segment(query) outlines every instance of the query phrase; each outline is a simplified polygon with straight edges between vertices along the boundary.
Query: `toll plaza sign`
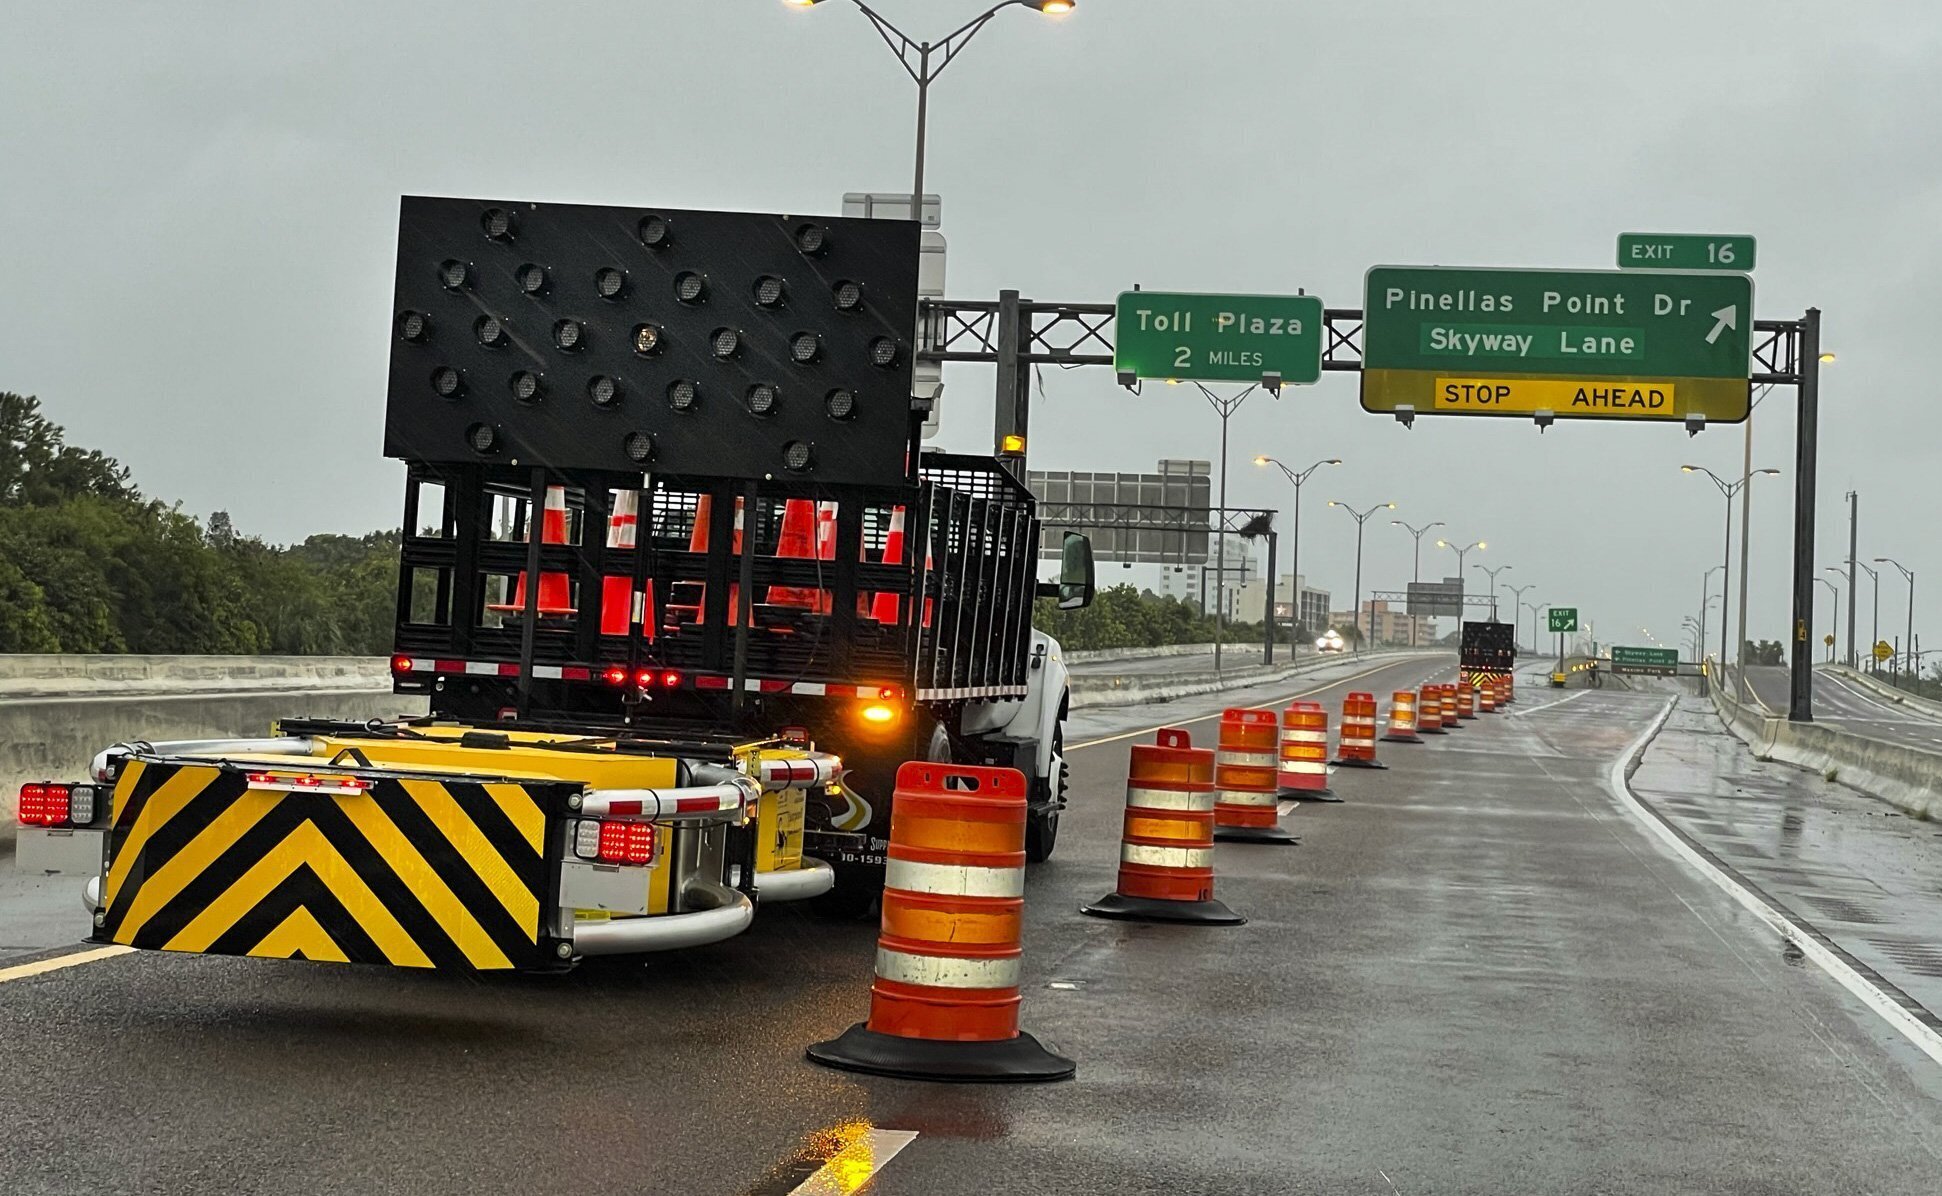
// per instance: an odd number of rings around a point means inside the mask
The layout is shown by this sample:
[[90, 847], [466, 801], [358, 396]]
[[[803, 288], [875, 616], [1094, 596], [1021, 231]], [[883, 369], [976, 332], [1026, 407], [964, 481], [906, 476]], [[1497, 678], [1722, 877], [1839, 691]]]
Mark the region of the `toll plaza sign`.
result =
[[1323, 303], [1317, 296], [1262, 296], [1130, 291], [1117, 296], [1113, 361], [1117, 372], [1144, 379], [1258, 382], [1271, 373], [1287, 384], [1313, 384], [1321, 378]]
[[1752, 310], [1752, 280], [1741, 274], [1378, 266], [1365, 275], [1362, 407], [1385, 414], [1407, 407], [1419, 414], [1534, 415], [1547, 412], [1558, 418], [1677, 420], [1699, 414], [1711, 422], [1739, 422], [1748, 417]]

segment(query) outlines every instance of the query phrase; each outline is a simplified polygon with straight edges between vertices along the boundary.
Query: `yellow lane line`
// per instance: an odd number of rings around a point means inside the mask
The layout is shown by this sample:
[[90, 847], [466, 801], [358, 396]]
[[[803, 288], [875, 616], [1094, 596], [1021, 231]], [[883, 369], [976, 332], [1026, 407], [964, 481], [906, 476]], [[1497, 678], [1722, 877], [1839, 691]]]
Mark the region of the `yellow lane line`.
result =
[[[1302, 698], [1412, 662], [1406, 659], [1374, 666], [1362, 672], [1332, 680], [1303, 691], [1298, 692], [1245, 709], [1274, 709], [1283, 702]], [[1220, 713], [1214, 713], [1184, 720], [1175, 720], [1148, 727], [1096, 739], [1069, 746], [1067, 752], [1147, 735], [1162, 729], [1216, 719]]]
[[24, 979], [133, 952], [134, 948], [114, 945], [94, 948], [20, 965], [0, 969], [0, 983]]

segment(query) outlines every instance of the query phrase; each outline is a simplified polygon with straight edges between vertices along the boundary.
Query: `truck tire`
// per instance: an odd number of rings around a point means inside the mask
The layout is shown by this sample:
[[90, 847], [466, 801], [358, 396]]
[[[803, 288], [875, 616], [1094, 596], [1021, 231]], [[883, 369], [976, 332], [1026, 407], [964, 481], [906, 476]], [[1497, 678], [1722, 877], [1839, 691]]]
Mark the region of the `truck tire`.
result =
[[1055, 849], [1061, 812], [1066, 800], [1070, 769], [1064, 758], [1062, 721], [1054, 727], [1052, 749], [1056, 762], [1054, 775], [1046, 780], [1047, 801], [1028, 810], [1026, 827], [1025, 848], [1028, 862], [1039, 863], [1049, 859]]

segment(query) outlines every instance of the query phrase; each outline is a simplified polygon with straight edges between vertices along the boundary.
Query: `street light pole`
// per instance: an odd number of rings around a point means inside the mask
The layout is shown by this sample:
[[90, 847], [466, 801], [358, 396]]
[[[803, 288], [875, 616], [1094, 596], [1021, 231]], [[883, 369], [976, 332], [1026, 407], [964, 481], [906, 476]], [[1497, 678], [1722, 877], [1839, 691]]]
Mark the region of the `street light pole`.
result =
[[1872, 627], [1871, 636], [1866, 654], [1871, 674], [1878, 672], [1879, 662], [1875, 660], [1873, 651], [1874, 645], [1880, 642], [1879, 629], [1879, 572], [1869, 564], [1856, 560], [1854, 566], [1867, 573], [1871, 579], [1872, 613]]
[[1523, 602], [1520, 595], [1520, 603], [1530, 611], [1533, 617], [1533, 655], [1536, 655], [1540, 648], [1540, 633], [1538, 625], [1539, 616], [1543, 607], [1542, 603], [1528, 602]]
[[[1264, 455], [1254, 458], [1257, 465], [1274, 465], [1293, 483], [1295, 495], [1290, 555], [1290, 568], [1294, 581], [1292, 629], [1299, 629], [1301, 625], [1302, 588], [1299, 567], [1299, 544], [1301, 513], [1301, 486], [1322, 465], [1342, 465], [1341, 458], [1321, 459], [1297, 472], [1276, 458]], [[1290, 658], [1294, 659], [1298, 652], [1300, 637], [1291, 633]], [[1270, 610], [1265, 616], [1271, 620], [1273, 616]]]
[[[1535, 587], [1535, 583], [1527, 583], [1521, 586], [1505, 585], [1505, 589], [1513, 594], [1513, 639], [1515, 647], [1519, 623], [1518, 610], [1523, 601], [1522, 596], [1524, 592]], [[1534, 636], [1534, 653], [1536, 649], [1536, 642]]]
[[[1732, 574], [1731, 565], [1733, 498], [1747, 487], [1753, 476], [1778, 475], [1780, 470], [1769, 468], [1748, 472], [1732, 484], [1704, 466], [1681, 465], [1682, 472], [1704, 473], [1720, 491], [1725, 501], [1725, 542], [1723, 548], [1723, 590], [1730, 587]], [[1721, 623], [1721, 659], [1723, 664], [1728, 656], [1730, 625], [1723, 605]], [[1744, 638], [1744, 625], [1740, 630]]]
[[1838, 639], [1840, 602], [1841, 592], [1840, 587], [1827, 578], [1817, 576], [1815, 580], [1828, 586], [1833, 595], [1833, 607], [1827, 646], [1827, 663], [1832, 664], [1835, 656], [1835, 645], [1833, 641]]
[[[1357, 521], [1357, 544], [1353, 604], [1352, 611], [1357, 624], [1358, 640], [1357, 649], [1358, 655], [1362, 650], [1362, 635], [1360, 627], [1360, 608], [1363, 532], [1365, 521], [1378, 510], [1396, 508], [1393, 502], [1377, 504], [1361, 512], [1331, 499], [1328, 506], [1341, 508]], [[1373, 608], [1370, 613], [1367, 639], [1373, 640]]]
[[[1420, 583], [1420, 550], [1421, 538], [1427, 531], [1440, 526], [1447, 526], [1441, 521], [1434, 521], [1419, 528], [1404, 521], [1391, 519], [1391, 525], [1402, 527], [1414, 536], [1414, 545], [1412, 561], [1412, 583]], [[1417, 646], [1416, 638], [1417, 620], [1413, 612], [1407, 612], [1410, 619], [1410, 647]]]
[[1221, 433], [1219, 500], [1220, 515], [1216, 522], [1216, 581], [1215, 585], [1216, 637], [1214, 644], [1214, 668], [1217, 675], [1221, 672], [1226, 606], [1224, 583], [1227, 535], [1225, 525], [1227, 500], [1228, 426], [1232, 415], [1261, 384], [1251, 384], [1236, 395], [1224, 397], [1217, 395], [1198, 381], [1196, 386], [1221, 418]]
[[[1705, 624], [1707, 612], [1711, 600], [1710, 593], [1710, 579], [1713, 574], [1722, 570], [1723, 566], [1716, 565], [1706, 570], [1702, 576], [1702, 604], [1700, 610], [1699, 622], [1701, 627], [1701, 651], [1695, 655], [1703, 660], [1705, 637]], [[1725, 609], [1727, 586], [1723, 579], [1721, 598], [1723, 615]], [[1726, 662], [1723, 655], [1721, 664], [1724, 669]]]
[[1507, 564], [1493, 567], [1478, 565], [1479, 570], [1486, 572], [1490, 580], [1491, 622], [1498, 622], [1498, 613], [1496, 599], [1496, 577], [1500, 572], [1510, 569], [1511, 565]]
[[[1913, 598], [1915, 579], [1915, 573], [1893, 558], [1874, 558], [1876, 563], [1889, 563], [1902, 573], [1907, 581], [1908, 593], [1907, 618], [1907, 637], [1904, 642], [1904, 650], [1912, 653], [1914, 649], [1914, 641], [1912, 629]], [[1911, 656], [1911, 666], [1916, 662]]]
[[[965, 46], [1000, 12], [1011, 7], [1028, 7], [1050, 16], [1060, 16], [1075, 9], [1077, 0], [1003, 0], [937, 42], [919, 41], [908, 36], [862, 0], [850, 0], [868, 18], [918, 87], [914, 181], [910, 206], [910, 218], [921, 222], [926, 155], [928, 88]], [[786, 0], [796, 7], [811, 8], [823, 0]]]

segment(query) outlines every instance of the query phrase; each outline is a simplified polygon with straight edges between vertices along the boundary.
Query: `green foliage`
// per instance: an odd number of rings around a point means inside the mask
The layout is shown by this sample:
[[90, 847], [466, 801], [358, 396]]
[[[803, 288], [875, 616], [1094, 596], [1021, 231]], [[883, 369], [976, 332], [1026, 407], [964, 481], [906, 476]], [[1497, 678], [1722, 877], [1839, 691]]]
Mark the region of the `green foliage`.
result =
[[192, 516], [141, 495], [120, 463], [98, 452], [65, 445], [61, 428], [44, 418], [34, 397], [0, 392], [0, 652], [382, 654], [390, 649], [399, 539], [394, 531], [355, 537], [323, 535], [284, 549], [241, 535], [223, 511], [212, 516], [206, 532]]
[[[1057, 639], [1064, 648], [1078, 650], [1211, 642], [1215, 635], [1214, 619], [1185, 602], [1140, 591], [1127, 583], [1099, 589], [1091, 606], [1079, 611], [1059, 611], [1051, 598], [1037, 601], [1032, 623]], [[1228, 624], [1226, 642], [1241, 643], [1260, 639], [1260, 624]]]
[[1745, 641], [1746, 664], [1750, 666], [1780, 666], [1784, 664], [1784, 644], [1779, 640]]

